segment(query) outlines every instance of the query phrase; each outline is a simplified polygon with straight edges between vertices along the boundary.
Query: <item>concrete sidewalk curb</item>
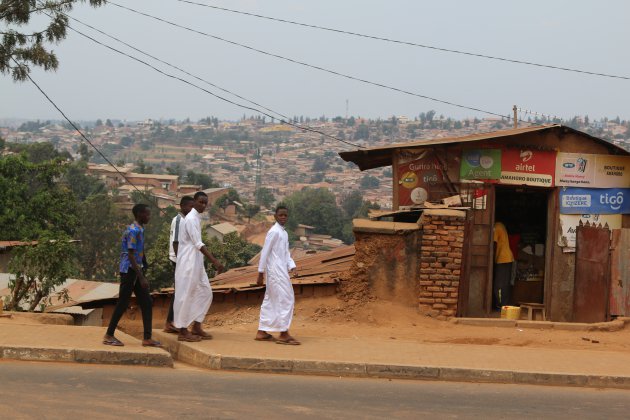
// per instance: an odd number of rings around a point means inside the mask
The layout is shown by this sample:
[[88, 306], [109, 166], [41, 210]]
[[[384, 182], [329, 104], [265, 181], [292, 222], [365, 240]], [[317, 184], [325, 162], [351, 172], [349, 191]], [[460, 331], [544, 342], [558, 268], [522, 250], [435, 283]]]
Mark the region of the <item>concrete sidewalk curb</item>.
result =
[[580, 386], [585, 387], [630, 389], [630, 376], [619, 376], [533, 372], [430, 366], [414, 366], [306, 360], [295, 360], [264, 358], [227, 356], [219, 354], [209, 354], [191, 344], [177, 341], [177, 336], [160, 333], [159, 338], [166, 348], [176, 360], [202, 368], [217, 370], [294, 374], [306, 374], [324, 376], [382, 378], [391, 379], [439, 380], [443, 381], [503, 383], [518, 384], [564, 386]]
[[630, 318], [623, 317], [609, 322], [589, 323], [558, 322], [546, 321], [515, 320], [495, 318], [453, 318], [449, 321], [454, 324], [473, 326], [520, 328], [543, 329], [548, 329], [572, 331], [593, 331], [612, 332], [625, 329], [625, 323], [630, 323]]
[[26, 361], [45, 361], [87, 363], [102, 364], [135, 365], [158, 367], [173, 367], [173, 358], [167, 351], [160, 354], [150, 353], [142, 353], [120, 350], [113, 351], [93, 349], [46, 348], [40, 347], [36, 348], [28, 347], [12, 346], [0, 345], [0, 360], [6, 359]]

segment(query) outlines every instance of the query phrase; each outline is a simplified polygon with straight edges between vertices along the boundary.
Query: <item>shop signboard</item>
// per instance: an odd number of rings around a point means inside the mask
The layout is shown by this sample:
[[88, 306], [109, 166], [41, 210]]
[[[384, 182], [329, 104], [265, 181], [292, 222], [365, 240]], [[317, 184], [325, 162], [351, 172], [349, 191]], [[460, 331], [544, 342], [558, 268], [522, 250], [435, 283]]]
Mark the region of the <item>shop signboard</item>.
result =
[[501, 149], [470, 149], [463, 151], [460, 169], [460, 180], [498, 180], [501, 175]]
[[556, 186], [594, 187], [594, 176], [596, 155], [591, 154], [571, 153], [558, 153], [556, 160]]
[[448, 169], [448, 164], [440, 162], [436, 157], [433, 151], [420, 149], [407, 151], [405, 150], [400, 151], [398, 157], [398, 202], [399, 206], [408, 206], [421, 204], [430, 198], [430, 185], [441, 183], [445, 181], [445, 173]]
[[580, 221], [584, 224], [588, 222], [592, 224], [605, 226], [607, 224], [610, 230], [615, 229], [621, 229], [622, 225], [622, 215], [620, 214], [607, 215], [601, 214], [588, 214], [578, 215], [560, 214], [560, 225], [562, 233], [558, 240], [558, 245], [565, 248], [563, 252], [574, 252], [576, 245], [576, 230], [579, 225]]
[[567, 187], [560, 190], [560, 214], [630, 214], [630, 188], [583, 188]]
[[630, 188], [630, 156], [601, 155], [573, 153], [558, 153], [556, 161], [556, 185], [561, 186], [566, 186], [600, 188]]
[[594, 182], [596, 188], [630, 188], [630, 156], [596, 155]]
[[556, 151], [544, 151], [540, 150], [523, 148], [519, 149], [515, 148], [509, 148], [502, 151], [501, 162], [501, 170], [500, 183], [512, 185], [525, 185], [543, 187], [553, 187], [556, 165]]

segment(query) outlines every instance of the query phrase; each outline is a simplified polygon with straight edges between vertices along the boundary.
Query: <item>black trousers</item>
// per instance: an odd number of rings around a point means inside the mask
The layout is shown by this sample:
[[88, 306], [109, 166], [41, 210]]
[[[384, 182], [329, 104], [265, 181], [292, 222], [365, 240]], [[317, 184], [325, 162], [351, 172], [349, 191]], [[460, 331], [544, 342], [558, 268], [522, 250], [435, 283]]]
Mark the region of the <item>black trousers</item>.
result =
[[120, 273], [121, 280], [119, 292], [119, 297], [107, 330], [108, 335], [113, 336], [120, 319], [127, 309], [131, 295], [134, 293], [137, 299], [137, 302], [141, 309], [143, 324], [143, 333], [144, 339], [151, 339], [152, 335], [152, 299], [148, 289], [144, 289], [137, 280], [137, 274], [132, 270], [127, 273]]
[[502, 306], [509, 305], [511, 300], [512, 284], [511, 286], [512, 264], [514, 263], [495, 263], [494, 268], [493, 293], [496, 307], [500, 309]]
[[[168, 323], [172, 323], [174, 320], [174, 299], [175, 297], [174, 292], [170, 302], [169, 310], [166, 321]], [[173, 275], [176, 268], [176, 264], [171, 261], [173, 268]]]

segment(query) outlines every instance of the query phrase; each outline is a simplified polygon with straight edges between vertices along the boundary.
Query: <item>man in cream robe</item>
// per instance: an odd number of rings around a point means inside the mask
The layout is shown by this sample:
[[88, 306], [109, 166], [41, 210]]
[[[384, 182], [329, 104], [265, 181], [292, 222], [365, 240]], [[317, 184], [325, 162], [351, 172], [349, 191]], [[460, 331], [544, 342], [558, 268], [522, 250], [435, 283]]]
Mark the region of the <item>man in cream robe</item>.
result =
[[[200, 214], [204, 212], [208, 202], [207, 194], [198, 191], [194, 197], [193, 208], [180, 223], [179, 240], [175, 275], [174, 320], [173, 325], [180, 330], [178, 341], [196, 341], [213, 338], [201, 328], [201, 326], [212, 302], [212, 291], [204, 265], [204, 255], [211, 260], [219, 273], [223, 271], [223, 267], [206, 248], [201, 237], [201, 225]], [[192, 324], [191, 332], [187, 328]]]
[[[255, 339], [259, 341], [274, 341], [279, 344], [299, 345], [301, 343], [288, 334], [292, 319], [295, 299], [289, 272], [297, 268], [289, 252], [288, 233], [283, 229], [288, 217], [288, 209], [283, 206], [277, 206], [275, 214], [276, 224], [268, 231], [259, 262], [257, 284], [262, 285], [265, 272], [267, 278], [265, 294], [260, 313], [259, 329]], [[269, 332], [281, 332], [276, 340]]]

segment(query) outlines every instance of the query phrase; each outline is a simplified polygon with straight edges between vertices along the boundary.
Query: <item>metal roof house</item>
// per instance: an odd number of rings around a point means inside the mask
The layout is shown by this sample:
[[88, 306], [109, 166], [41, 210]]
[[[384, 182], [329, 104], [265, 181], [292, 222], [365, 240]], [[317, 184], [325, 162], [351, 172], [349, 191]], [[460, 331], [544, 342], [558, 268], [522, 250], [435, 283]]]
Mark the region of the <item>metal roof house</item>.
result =
[[[493, 300], [494, 224], [499, 221], [505, 224], [510, 235], [516, 268], [511, 304], [530, 302], [544, 305], [548, 319], [559, 321], [603, 322], [613, 316], [630, 315], [630, 273], [621, 264], [630, 258], [630, 245], [621, 240], [630, 226], [630, 153], [621, 147], [572, 128], [554, 124], [475, 134], [466, 136], [415, 141], [338, 153], [343, 160], [357, 164], [360, 171], [392, 165], [394, 221], [415, 223], [422, 212], [438, 203], [445, 203], [465, 212], [464, 242], [456, 294], [447, 297], [458, 299], [453, 311], [459, 316], [496, 316]], [[432, 271], [440, 271], [439, 263], [431, 260], [430, 267], [423, 266], [419, 272], [430, 276]], [[587, 223], [601, 228], [605, 233], [589, 232], [577, 226]], [[422, 284], [418, 288], [428, 295]], [[443, 302], [434, 300], [441, 308]]]

